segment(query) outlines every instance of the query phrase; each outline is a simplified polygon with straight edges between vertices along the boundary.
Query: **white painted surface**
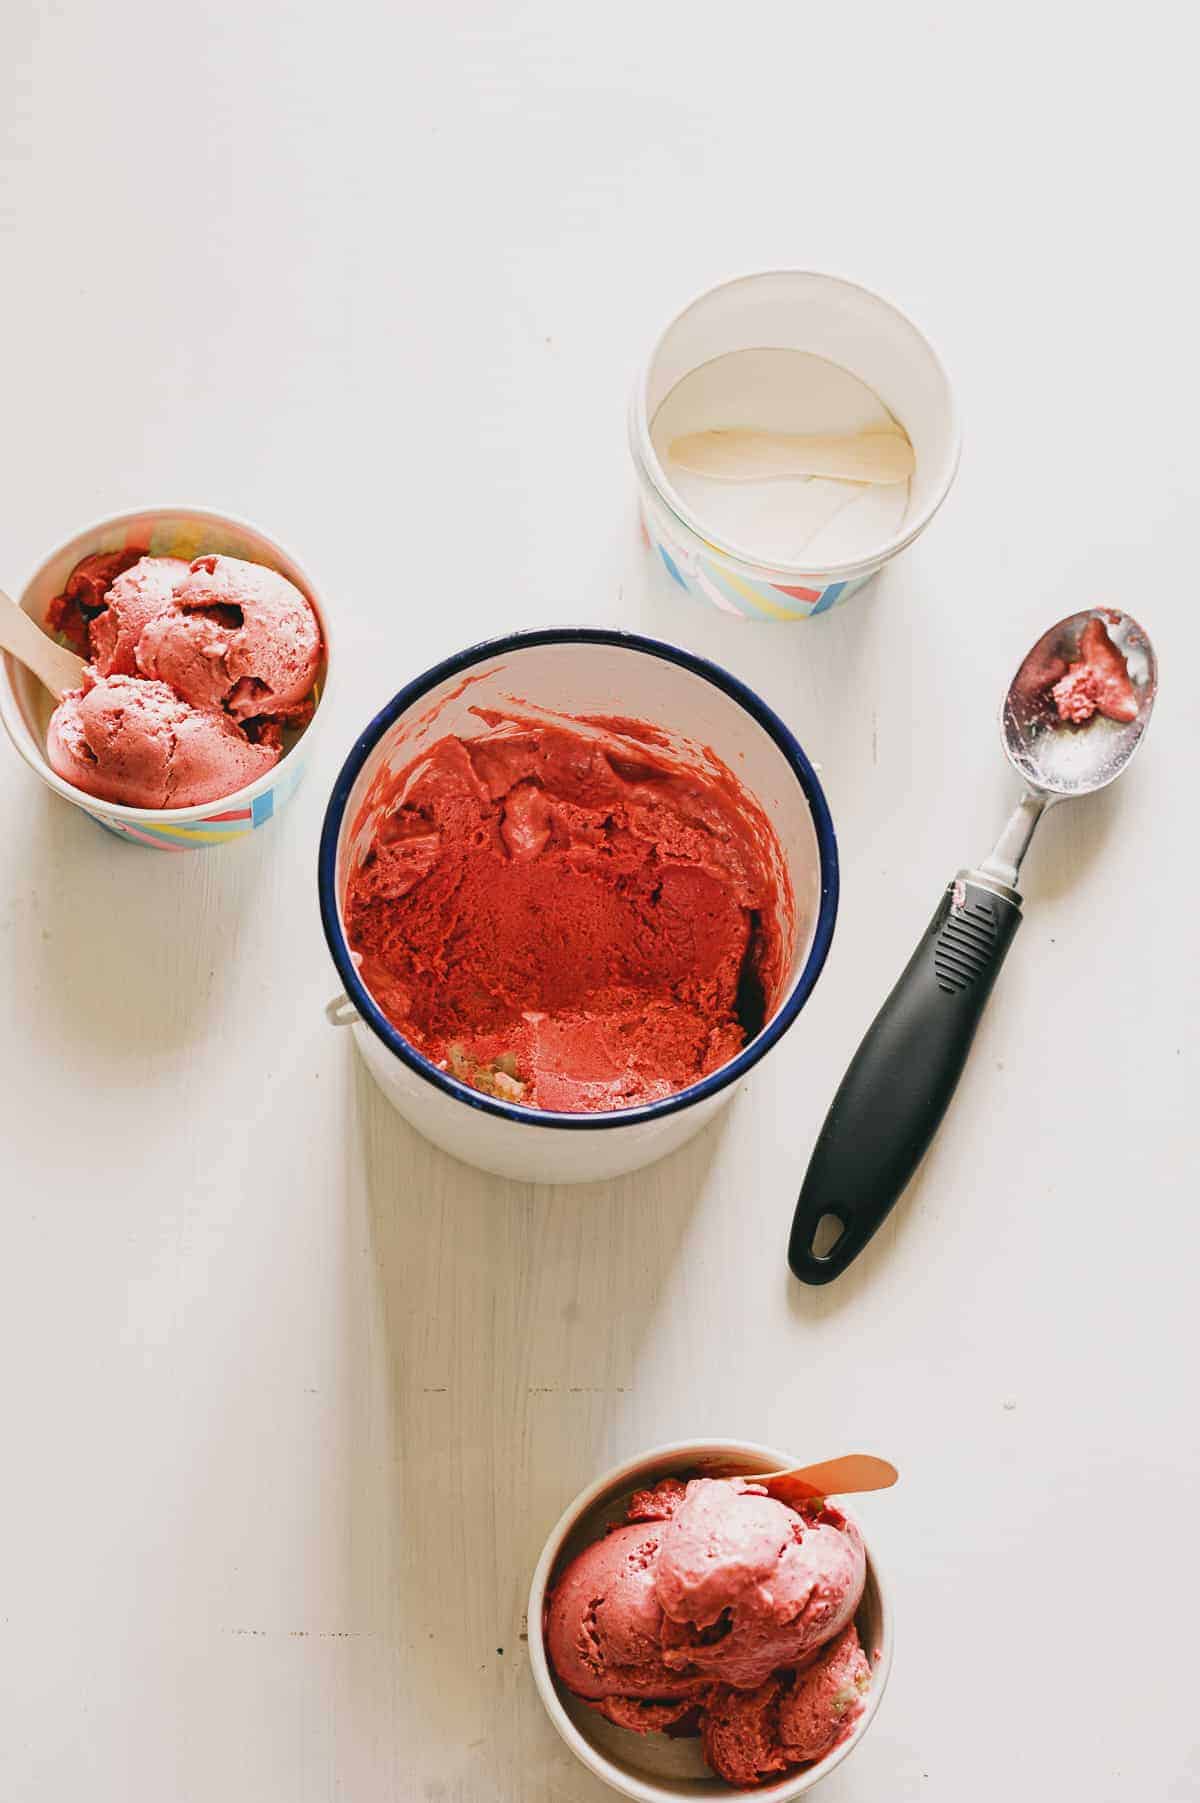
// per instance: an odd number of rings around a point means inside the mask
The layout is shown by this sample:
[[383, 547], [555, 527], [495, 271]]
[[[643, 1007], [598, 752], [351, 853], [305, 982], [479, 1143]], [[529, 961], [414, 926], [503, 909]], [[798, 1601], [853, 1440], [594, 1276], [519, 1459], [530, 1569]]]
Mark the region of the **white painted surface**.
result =
[[[1194, 105], [1180, 10], [1153, 2], [1121, 22], [1071, 7], [742, 6], [705, 34], [695, 8], [239, 6], [12, 4], [0, 23], [5, 90], [3, 580], [9, 588], [78, 523], [148, 499], [180, 497], [249, 516], [296, 548], [340, 608], [343, 675], [308, 788], [271, 828], [235, 848], [177, 861], [112, 843], [2, 752], [5, 1143], [0, 1795], [14, 1803], [320, 1803], [377, 1798], [598, 1803], [541, 1712], [527, 1674], [519, 1615], [536, 1551], [564, 1503], [602, 1467], [650, 1442], [704, 1433], [895, 1456], [905, 1483], [861, 1512], [896, 1592], [897, 1661], [869, 1739], [819, 1794], [833, 1802], [1006, 1803], [1013, 1795], [1181, 1803], [1199, 1796], [1190, 1604], [1197, 1576], [1194, 784], [1196, 750]], [[820, 759], [841, 834], [845, 904], [829, 968], [803, 1020], [748, 1092], [697, 1142], [651, 1173], [569, 1194], [485, 1180], [426, 1147], [393, 1116], [320, 1008], [335, 986], [318, 931], [312, 868], [323, 795], [358, 724], [413, 671], [486, 631], [567, 618], [620, 621], [689, 642], [758, 684]], [[859, 599], [812, 626], [749, 628], [653, 588], [634, 539], [623, 413], [630, 377], [671, 310], [727, 271], [788, 262], [845, 271], [894, 296], [936, 340], [959, 380], [969, 432], [961, 480], [929, 534]], [[1116, 792], [1049, 818], [1029, 861], [1026, 921], [952, 1114], [914, 1190], [861, 1264], [830, 1294], [800, 1291], [785, 1274], [783, 1240], [807, 1151], [843, 1065], [958, 862], [983, 852], [1011, 797], [993, 720], [1003, 682], [1044, 623], [1096, 598], [1130, 607], [1152, 630], [1163, 666], [1161, 707], [1143, 755]]]

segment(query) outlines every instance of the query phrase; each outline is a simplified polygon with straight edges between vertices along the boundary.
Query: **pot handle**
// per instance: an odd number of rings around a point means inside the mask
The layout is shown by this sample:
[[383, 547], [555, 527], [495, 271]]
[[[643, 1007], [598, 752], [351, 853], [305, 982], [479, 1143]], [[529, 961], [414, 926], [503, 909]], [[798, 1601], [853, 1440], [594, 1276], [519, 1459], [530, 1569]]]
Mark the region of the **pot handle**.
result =
[[325, 1004], [324, 1013], [327, 1021], [331, 1026], [342, 1027], [355, 1024], [361, 1018], [355, 1006], [343, 992]]

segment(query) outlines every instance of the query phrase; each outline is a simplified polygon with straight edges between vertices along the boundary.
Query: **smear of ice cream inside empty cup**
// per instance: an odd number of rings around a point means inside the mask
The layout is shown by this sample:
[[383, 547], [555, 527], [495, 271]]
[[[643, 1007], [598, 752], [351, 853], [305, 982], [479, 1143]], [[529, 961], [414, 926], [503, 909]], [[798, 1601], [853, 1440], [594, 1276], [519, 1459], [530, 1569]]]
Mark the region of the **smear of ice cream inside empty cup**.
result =
[[684, 468], [671, 458], [672, 441], [692, 434], [739, 426], [790, 434], [851, 434], [868, 431], [903, 433], [903, 428], [865, 381], [833, 361], [801, 350], [764, 347], [730, 352], [711, 359], [681, 378], [665, 397], [651, 424], [651, 443], [677, 494], [712, 539], [762, 563], [832, 565], [867, 555], [899, 532], [909, 507], [910, 483], [867, 484], [820, 477], [736, 482], [719, 481]]

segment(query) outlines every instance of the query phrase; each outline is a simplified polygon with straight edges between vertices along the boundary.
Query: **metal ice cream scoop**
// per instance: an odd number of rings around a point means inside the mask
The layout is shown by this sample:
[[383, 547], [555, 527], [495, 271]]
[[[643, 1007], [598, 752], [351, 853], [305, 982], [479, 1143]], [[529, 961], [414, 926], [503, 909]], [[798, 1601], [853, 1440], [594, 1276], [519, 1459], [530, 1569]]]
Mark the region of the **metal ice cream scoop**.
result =
[[[926, 1151], [953, 1095], [988, 996], [1022, 917], [1018, 875], [1036, 826], [1049, 805], [1105, 787], [1125, 769], [1146, 732], [1157, 691], [1157, 665], [1148, 635], [1127, 613], [1093, 608], [1058, 622], [1031, 649], [1009, 687], [1000, 719], [1005, 752], [1026, 787], [991, 853], [978, 867], [961, 871], [949, 885], [916, 951], [869, 1030], [843, 1079], [814, 1149], [794, 1215], [787, 1259], [796, 1276], [811, 1284], [825, 1284], [843, 1272], [885, 1219]], [[1089, 644], [1104, 654], [1098, 677], [1088, 664]]]

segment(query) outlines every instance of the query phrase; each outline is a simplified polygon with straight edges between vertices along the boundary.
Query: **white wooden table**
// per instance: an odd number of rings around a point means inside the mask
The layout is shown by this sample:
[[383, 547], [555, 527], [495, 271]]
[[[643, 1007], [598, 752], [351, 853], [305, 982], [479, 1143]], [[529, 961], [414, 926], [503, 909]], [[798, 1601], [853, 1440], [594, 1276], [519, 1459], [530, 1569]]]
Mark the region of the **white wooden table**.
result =
[[[831, 1803], [1007, 1803], [1013, 1796], [1151, 1803], [1200, 1798], [1194, 1710], [1196, 1197], [1197, 305], [1192, 62], [1174, 6], [1151, 0], [1122, 21], [1069, 5], [741, 5], [707, 28], [693, 6], [316, 5], [12, 0], [0, 16], [4, 98], [2, 566], [6, 587], [90, 517], [153, 500], [206, 502], [261, 522], [308, 562], [337, 605], [341, 676], [306, 791], [275, 824], [236, 847], [180, 860], [124, 848], [41, 788], [2, 744], [3, 1158], [0, 1794], [8, 1803], [598, 1802], [543, 1717], [527, 1672], [521, 1607], [540, 1541], [574, 1491], [621, 1454], [683, 1434], [743, 1434], [817, 1456], [860, 1446], [896, 1457], [904, 1484], [861, 1512], [894, 1584], [899, 1636], [893, 1687], [866, 1743], [820, 1794]], [[314, 849], [326, 793], [355, 731], [407, 677], [485, 633], [554, 621], [619, 622], [686, 643], [732, 666], [789, 719], [821, 767], [840, 835], [844, 904], [828, 970], [800, 1022], [718, 1126], [657, 1170], [587, 1191], [539, 1191], [482, 1177], [425, 1146], [388, 1109], [320, 1010], [337, 987], [317, 923]], [[935, 337], [960, 385], [969, 439], [959, 484], [928, 536], [860, 599], [809, 627], [747, 628], [658, 588], [635, 541], [623, 411], [634, 367], [671, 310], [724, 273], [783, 263], [847, 272], [893, 296]], [[1146, 751], [1117, 791], [1048, 819], [1028, 864], [1027, 916], [950, 1118], [909, 1197], [850, 1276], [824, 1294], [791, 1282], [783, 1250], [796, 1188], [836, 1079], [957, 864], [984, 851], [1013, 793], [994, 725], [1000, 691], [1028, 642], [1057, 615], [1099, 599], [1131, 608], [1154, 632], [1164, 677]]]

